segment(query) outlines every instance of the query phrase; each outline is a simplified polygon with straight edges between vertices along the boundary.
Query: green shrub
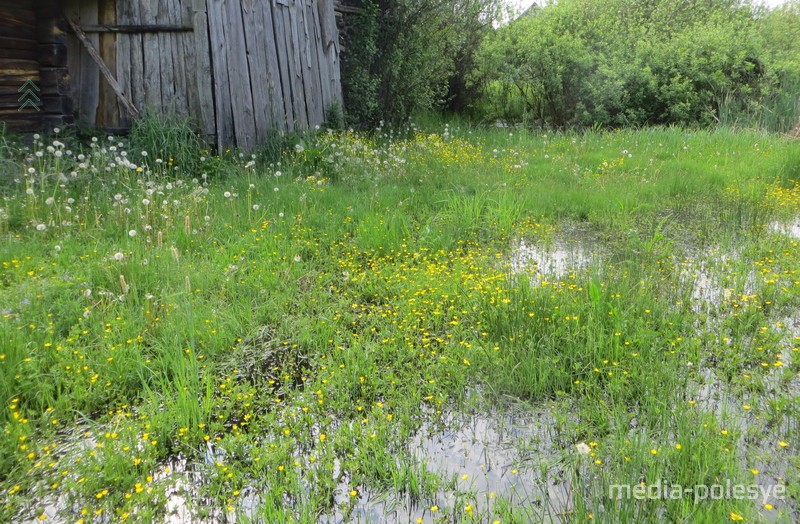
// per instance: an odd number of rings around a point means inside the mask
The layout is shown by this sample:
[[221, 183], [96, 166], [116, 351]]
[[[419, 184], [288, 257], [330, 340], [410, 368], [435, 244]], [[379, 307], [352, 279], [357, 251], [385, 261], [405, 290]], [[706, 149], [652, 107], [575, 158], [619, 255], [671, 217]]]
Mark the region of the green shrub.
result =
[[781, 10], [764, 12], [746, 3], [720, 0], [706, 2], [594, 0], [587, 1], [561, 0], [512, 23], [486, 38], [479, 52], [473, 82], [484, 87], [485, 98], [481, 106], [486, 117], [529, 121], [549, 127], [588, 126], [694, 125], [756, 123], [778, 130], [796, 118], [798, 109], [797, 82], [800, 65], [793, 22], [800, 22], [796, 1]]

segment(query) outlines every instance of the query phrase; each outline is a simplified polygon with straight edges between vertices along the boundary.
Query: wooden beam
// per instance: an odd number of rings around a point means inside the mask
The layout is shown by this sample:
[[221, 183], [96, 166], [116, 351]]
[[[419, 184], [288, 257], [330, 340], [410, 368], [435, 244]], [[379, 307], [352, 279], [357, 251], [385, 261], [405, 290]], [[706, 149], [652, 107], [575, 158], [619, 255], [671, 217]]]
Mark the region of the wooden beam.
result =
[[99, 25], [86, 25], [81, 28], [85, 33], [148, 33], [171, 32], [191, 32], [194, 30], [192, 26], [182, 25], [160, 24], [132, 25], [105, 25], [101, 24]]
[[334, 11], [345, 14], [362, 14], [366, 12], [363, 8], [347, 6], [343, 5], [337, 5], [334, 7]]
[[139, 117], [139, 112], [136, 108], [125, 95], [121, 87], [100, 56], [97, 50], [94, 46], [87, 38], [85, 34], [81, 29], [71, 18], [67, 17], [67, 21], [75, 34], [84, 46], [91, 57], [97, 64], [100, 70], [122, 103], [133, 118]]

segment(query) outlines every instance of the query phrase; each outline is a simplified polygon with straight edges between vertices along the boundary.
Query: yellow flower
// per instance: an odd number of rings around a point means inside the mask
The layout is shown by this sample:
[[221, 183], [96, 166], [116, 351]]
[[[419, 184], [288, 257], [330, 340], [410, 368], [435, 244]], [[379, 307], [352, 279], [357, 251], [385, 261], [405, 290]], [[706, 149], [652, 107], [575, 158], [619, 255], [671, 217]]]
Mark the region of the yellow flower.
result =
[[729, 516], [732, 521], [744, 521], [744, 517], [734, 512], [730, 512]]
[[780, 447], [784, 448], [788, 447], [788, 443], [784, 441], [779, 441], [778, 443]]
[[432, 505], [430, 508], [431, 511], [434, 512], [438, 511], [439, 510], [439, 506], [437, 505]]

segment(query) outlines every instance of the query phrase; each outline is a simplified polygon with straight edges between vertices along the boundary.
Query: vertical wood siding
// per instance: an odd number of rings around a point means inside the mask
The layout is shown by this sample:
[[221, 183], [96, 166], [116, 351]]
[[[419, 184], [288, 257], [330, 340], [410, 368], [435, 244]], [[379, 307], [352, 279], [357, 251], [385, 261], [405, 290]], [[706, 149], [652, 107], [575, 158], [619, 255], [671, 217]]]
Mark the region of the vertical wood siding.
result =
[[[250, 151], [273, 133], [313, 127], [324, 122], [333, 103], [341, 103], [339, 45], [332, 0], [89, 0], [67, 0], [64, 10], [86, 33], [119, 82], [125, 94], [141, 112], [151, 111], [191, 117], [206, 137], [215, 141], [220, 148], [237, 147]], [[73, 100], [80, 123], [107, 128], [128, 128], [131, 119], [100, 73], [97, 66], [77, 39], [70, 37], [68, 50]], [[151, 26], [144, 29], [109, 32], [103, 26]]]

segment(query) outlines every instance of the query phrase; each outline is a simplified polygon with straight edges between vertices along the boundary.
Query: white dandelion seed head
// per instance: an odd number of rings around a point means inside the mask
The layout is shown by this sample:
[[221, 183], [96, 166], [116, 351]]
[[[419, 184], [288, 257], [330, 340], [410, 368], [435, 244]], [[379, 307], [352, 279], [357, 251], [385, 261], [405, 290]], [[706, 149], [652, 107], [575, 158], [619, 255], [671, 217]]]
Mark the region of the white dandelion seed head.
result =
[[136, 230], [131, 230], [128, 232], [128, 236], [132, 238], [138, 235]]
[[124, 255], [122, 252], [118, 252], [113, 255], [113, 259], [117, 261], [121, 261], [124, 259]]
[[36, 230], [38, 231], [42, 231], [46, 230], [47, 226], [45, 224], [41, 223], [36, 225]]

